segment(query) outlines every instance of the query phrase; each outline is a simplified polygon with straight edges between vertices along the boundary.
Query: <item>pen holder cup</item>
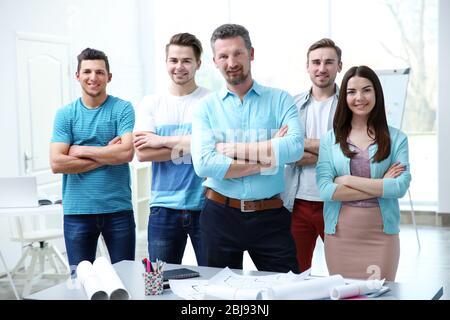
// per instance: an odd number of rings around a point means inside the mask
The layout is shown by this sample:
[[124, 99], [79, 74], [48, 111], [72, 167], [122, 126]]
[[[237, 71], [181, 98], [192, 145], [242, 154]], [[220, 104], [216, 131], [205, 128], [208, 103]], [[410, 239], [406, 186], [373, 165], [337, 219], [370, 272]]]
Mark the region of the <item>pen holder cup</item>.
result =
[[144, 273], [143, 273], [145, 289], [145, 295], [159, 295], [163, 294], [163, 272], [146, 272]]

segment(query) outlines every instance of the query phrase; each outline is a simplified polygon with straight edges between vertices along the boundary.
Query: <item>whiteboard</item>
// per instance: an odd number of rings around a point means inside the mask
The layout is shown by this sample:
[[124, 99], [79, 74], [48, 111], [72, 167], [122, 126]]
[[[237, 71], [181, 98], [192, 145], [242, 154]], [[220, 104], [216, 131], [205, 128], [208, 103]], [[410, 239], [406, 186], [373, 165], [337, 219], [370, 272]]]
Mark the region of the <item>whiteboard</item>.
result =
[[410, 67], [405, 69], [401, 69], [381, 70], [375, 71], [379, 78], [383, 89], [387, 119], [388, 125], [399, 129], [401, 128], [405, 107], [410, 71]]

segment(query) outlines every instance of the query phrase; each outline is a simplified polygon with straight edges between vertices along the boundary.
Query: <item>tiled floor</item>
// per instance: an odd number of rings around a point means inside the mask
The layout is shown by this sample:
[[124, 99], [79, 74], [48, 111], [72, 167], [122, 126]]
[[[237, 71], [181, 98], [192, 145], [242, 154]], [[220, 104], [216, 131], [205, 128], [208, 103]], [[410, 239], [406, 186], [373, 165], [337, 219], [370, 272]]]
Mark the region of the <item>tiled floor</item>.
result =
[[[433, 283], [444, 285], [444, 295], [442, 299], [450, 300], [450, 228], [423, 226], [419, 226], [419, 233], [421, 249], [419, 250], [414, 229], [411, 225], [402, 225], [400, 234], [401, 248], [401, 256], [396, 281], [402, 283], [416, 282]], [[317, 275], [328, 275], [324, 257], [322, 240], [318, 240], [313, 260], [312, 269], [312, 274]], [[136, 252], [136, 258], [139, 259], [147, 255], [147, 243], [145, 234], [140, 234], [138, 238]], [[14, 299], [14, 295], [7, 282], [2, 281], [0, 284], [0, 299]], [[189, 241], [182, 264], [189, 265], [196, 265], [195, 256]], [[47, 280], [44, 280], [33, 287], [32, 292], [38, 291], [53, 285], [54, 282]], [[244, 269], [251, 270], [257, 270], [248, 255], [244, 255]], [[16, 285], [20, 293], [23, 286], [18, 280]]]

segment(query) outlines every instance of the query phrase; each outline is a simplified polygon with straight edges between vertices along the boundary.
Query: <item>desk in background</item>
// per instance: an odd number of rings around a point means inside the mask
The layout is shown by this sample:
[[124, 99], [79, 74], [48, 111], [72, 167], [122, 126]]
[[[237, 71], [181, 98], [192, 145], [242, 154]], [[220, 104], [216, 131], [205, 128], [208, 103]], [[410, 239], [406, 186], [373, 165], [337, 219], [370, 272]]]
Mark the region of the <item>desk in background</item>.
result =
[[[131, 295], [131, 299], [138, 300], [178, 300], [181, 298], [173, 294], [170, 289], [165, 289], [163, 295], [149, 296], [144, 296], [144, 282], [142, 278], [143, 268], [141, 263], [136, 261], [122, 261], [113, 265], [123, 283]], [[378, 299], [413, 300], [438, 300], [443, 294], [443, 287], [439, 285], [426, 285], [404, 284], [388, 282], [384, 285], [390, 286], [391, 291], [383, 295]], [[87, 298], [83, 288], [72, 288], [65, 282], [60, 284], [25, 297], [25, 299], [50, 300], [86, 300]], [[200, 278], [194, 278], [201, 280], [209, 279], [223, 269], [219, 268], [191, 266], [183, 266], [172, 264], [166, 264], [166, 270], [182, 267], [186, 267], [200, 272]], [[245, 275], [266, 275], [275, 274], [272, 272], [251, 271], [235, 270], [234, 268], [233, 272]]]
[[28, 207], [6, 208], [0, 208], [0, 216], [7, 217], [22, 216], [31, 215], [35, 215], [58, 214], [63, 214], [63, 208], [61, 204], [55, 204], [53, 205], [43, 205], [36, 207]]

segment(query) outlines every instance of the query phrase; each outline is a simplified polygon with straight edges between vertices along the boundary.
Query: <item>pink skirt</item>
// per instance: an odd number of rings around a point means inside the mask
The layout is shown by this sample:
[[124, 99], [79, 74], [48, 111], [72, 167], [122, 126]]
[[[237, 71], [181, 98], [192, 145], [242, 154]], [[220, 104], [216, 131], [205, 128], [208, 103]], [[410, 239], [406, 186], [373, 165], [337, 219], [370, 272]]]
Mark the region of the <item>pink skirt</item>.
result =
[[344, 278], [363, 279], [385, 279], [391, 281], [395, 280], [400, 254], [399, 234], [392, 235], [383, 233], [383, 226], [381, 214], [379, 207], [372, 207], [368, 208], [347, 206], [343, 205], [341, 208], [335, 234], [325, 234], [325, 239], [324, 243], [325, 251], [325, 257], [328, 269], [330, 275], [337, 274], [341, 274]]

